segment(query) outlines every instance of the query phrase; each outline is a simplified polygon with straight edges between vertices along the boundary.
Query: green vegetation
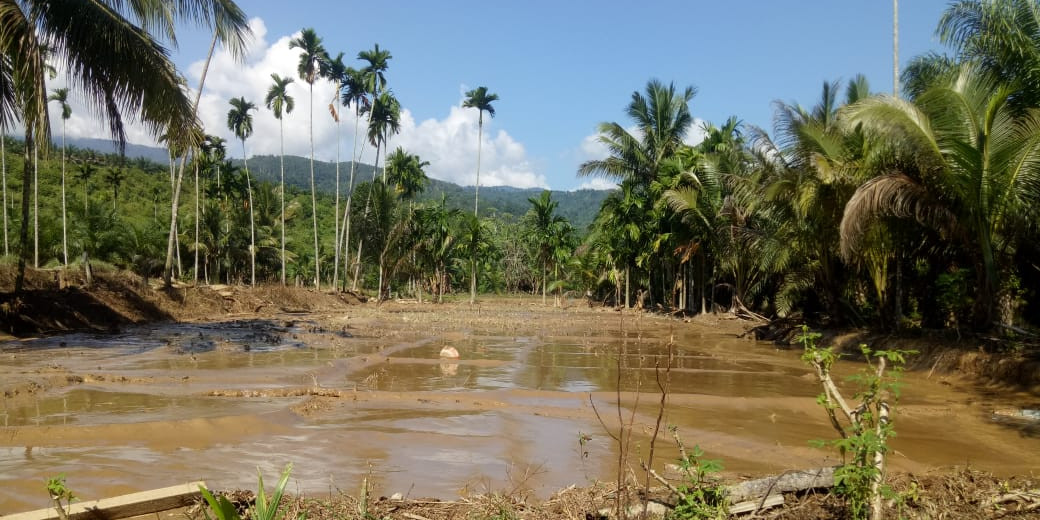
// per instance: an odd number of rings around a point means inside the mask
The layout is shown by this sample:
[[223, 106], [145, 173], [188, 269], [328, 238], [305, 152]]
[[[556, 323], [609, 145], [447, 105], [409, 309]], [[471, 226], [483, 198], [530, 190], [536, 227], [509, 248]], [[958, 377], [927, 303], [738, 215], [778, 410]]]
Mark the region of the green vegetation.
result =
[[[772, 132], [744, 125], [735, 116], [718, 125], [705, 123], [703, 142], [688, 145], [697, 90], [653, 79], [625, 107], [630, 121], [602, 123], [599, 130], [609, 156], [581, 164], [579, 175], [603, 175], [620, 183], [617, 190], [541, 193], [537, 190], [485, 189], [481, 212], [478, 149], [476, 185], [466, 189], [425, 178], [423, 158], [390, 144], [400, 127], [401, 107], [387, 80], [392, 54], [379, 46], [357, 53], [357, 69], [327, 51], [315, 31], [306, 28], [290, 45], [299, 51], [298, 75], [312, 90], [315, 82], [332, 81], [338, 92], [329, 109], [338, 134], [340, 106], [367, 122], [354, 144], [345, 180], [346, 160], [326, 165], [311, 157], [254, 156], [250, 163], [228, 162], [222, 143], [194, 127], [196, 106], [187, 99], [160, 44], [176, 45], [172, 21], [193, 21], [214, 30], [214, 42], [240, 55], [246, 16], [231, 2], [178, 2], [161, 18], [150, 5], [128, 10], [105, 53], [95, 46], [81, 48], [85, 34], [58, 32], [58, 18], [94, 16], [69, 9], [43, 21], [33, 9], [14, 8], [10, 34], [28, 37], [27, 26], [58, 39], [63, 58], [82, 64], [75, 72], [101, 110], [121, 147], [123, 117], [136, 116], [170, 139], [169, 182], [162, 166], [63, 147], [61, 166], [42, 144], [50, 134], [42, 109], [52, 99], [67, 113], [62, 90], [46, 96], [45, 47], [35, 41], [24, 51], [5, 35], [0, 127], [26, 122], [23, 142], [4, 141], [5, 203], [22, 207], [4, 222], [18, 225], [19, 262], [29, 259], [30, 221], [36, 265], [71, 264], [85, 257], [132, 268], [143, 276], [169, 275], [201, 282], [273, 282], [374, 289], [379, 298], [460, 292], [519, 291], [552, 293], [558, 306], [570, 294], [624, 306], [695, 312], [730, 311], [751, 318], [792, 318], [818, 324], [985, 331], [1026, 338], [1040, 321], [1040, 272], [1034, 260], [1040, 252], [1040, 84], [1036, 78], [1040, 36], [1033, 3], [1027, 0], [963, 0], [952, 5], [939, 21], [937, 34], [951, 53], [916, 57], [902, 76], [903, 97], [874, 93], [864, 78], [825, 83], [813, 104], [778, 103]], [[264, 105], [278, 118], [299, 117], [285, 91], [290, 79], [275, 76]], [[480, 137], [485, 113], [494, 117], [497, 95], [481, 87], [468, 92], [463, 106], [477, 109]], [[242, 143], [250, 136], [252, 103], [238, 98], [227, 122]], [[138, 26], [157, 32], [150, 48], [120, 43]], [[180, 200], [184, 168], [199, 172], [183, 184], [197, 196]], [[366, 145], [375, 147], [374, 167], [358, 163]], [[127, 84], [116, 91], [98, 77], [119, 78]], [[127, 70], [124, 64], [149, 60], [150, 70]], [[38, 184], [27, 180], [40, 151]], [[457, 211], [473, 196], [473, 218]], [[168, 235], [166, 263], [160, 267], [163, 233]], [[315, 104], [310, 95], [308, 118], [313, 131]], [[82, 191], [82, 204], [67, 199]]]
[[48, 479], [46, 486], [50, 499], [53, 501], [60, 518], [64, 520], [68, 518], [69, 509], [72, 501], [77, 499], [74, 493], [67, 487], [65, 474], [63, 473]]
[[[262, 472], [258, 469], [258, 489], [255, 500], [250, 508], [246, 517], [252, 520], [280, 520], [284, 517], [285, 512], [281, 505], [283, 495], [293, 466], [289, 463], [284, 470], [272, 494], [268, 496], [265, 489]], [[238, 520], [242, 519], [235, 506], [227, 497], [220, 495], [215, 496], [212, 492], [205, 488], [200, 486], [200, 490], [210, 510], [203, 509], [206, 520]], [[306, 517], [302, 512], [296, 520], [302, 520]]]
[[697, 444], [690, 450], [686, 450], [677, 432], [677, 428], [673, 426], [671, 430], [680, 452], [679, 467], [685, 479], [678, 488], [679, 494], [676, 506], [669, 514], [668, 518], [676, 520], [714, 520], [728, 517], [726, 491], [717, 475], [724, 468], [719, 460], [705, 459], [703, 450]]
[[825, 81], [819, 100], [812, 107], [778, 102], [773, 133], [730, 120], [720, 127], [704, 125], [705, 140], [694, 147], [682, 143], [693, 122], [689, 107], [697, 91], [651, 80], [643, 92], [635, 92], [626, 110], [632, 121], [602, 123], [599, 140], [609, 148], [611, 156], [583, 164], [579, 173], [614, 178], [621, 186], [607, 198], [585, 243], [583, 267], [595, 274], [593, 289], [629, 307], [637, 295], [640, 304], [692, 310], [726, 309], [749, 316], [794, 317], [816, 323], [865, 326], [887, 329], [961, 327], [1030, 335], [1021, 325], [1040, 325], [1040, 271], [1035, 262], [1040, 235], [1040, 121], [1036, 82], [1030, 80], [1038, 51], [1035, 3], [1024, 0], [963, 1], [950, 6], [937, 31], [954, 55], [919, 57], [903, 76], [907, 98], [875, 94], [860, 76], [844, 85]]
[[829, 419], [840, 438], [820, 445], [830, 445], [838, 448], [843, 458], [843, 464], [834, 471], [835, 491], [846, 500], [850, 517], [855, 519], [882, 518], [882, 498], [896, 498], [885, 482], [885, 458], [889, 450], [889, 439], [896, 435], [892, 423], [893, 406], [900, 396], [900, 374], [908, 356], [916, 352], [910, 351], [875, 351], [862, 344], [860, 348], [867, 365], [859, 373], [849, 379], [860, 387], [852, 398], [860, 401], [858, 405], [846, 401], [832, 379], [831, 370], [839, 355], [833, 347], [819, 348], [816, 343], [820, 336], [804, 327], [799, 339], [804, 349], [803, 360], [815, 369], [823, 390], [817, 400], [827, 413]]

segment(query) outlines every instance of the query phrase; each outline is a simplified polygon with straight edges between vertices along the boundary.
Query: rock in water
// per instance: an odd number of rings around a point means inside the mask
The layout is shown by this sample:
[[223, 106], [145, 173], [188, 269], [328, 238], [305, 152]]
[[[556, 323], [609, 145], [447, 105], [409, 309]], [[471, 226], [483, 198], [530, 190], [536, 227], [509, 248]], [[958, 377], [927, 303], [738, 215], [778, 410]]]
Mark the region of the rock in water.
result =
[[446, 346], [441, 349], [440, 353], [440, 357], [445, 358], [451, 358], [455, 359], [460, 357], [458, 350], [453, 347]]

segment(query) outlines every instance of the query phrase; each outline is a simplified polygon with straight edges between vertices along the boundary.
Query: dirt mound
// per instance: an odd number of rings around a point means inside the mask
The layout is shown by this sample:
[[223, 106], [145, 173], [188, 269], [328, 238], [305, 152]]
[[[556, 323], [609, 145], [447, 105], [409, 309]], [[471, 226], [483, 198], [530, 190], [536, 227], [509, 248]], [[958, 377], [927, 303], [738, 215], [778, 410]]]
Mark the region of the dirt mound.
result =
[[305, 312], [330, 311], [365, 302], [365, 297], [354, 293], [323, 292], [308, 289], [266, 285], [255, 287], [220, 285], [202, 285], [195, 287], [177, 283], [168, 289], [155, 279], [151, 283], [132, 273], [112, 270], [95, 272], [90, 286], [83, 277], [82, 272], [74, 269], [28, 270], [24, 292], [14, 295], [12, 268], [0, 269], [0, 286], [8, 292], [0, 292], [0, 331], [17, 337], [85, 330], [100, 331], [116, 331], [121, 325], [174, 320], [195, 320], [232, 314], [266, 312]]

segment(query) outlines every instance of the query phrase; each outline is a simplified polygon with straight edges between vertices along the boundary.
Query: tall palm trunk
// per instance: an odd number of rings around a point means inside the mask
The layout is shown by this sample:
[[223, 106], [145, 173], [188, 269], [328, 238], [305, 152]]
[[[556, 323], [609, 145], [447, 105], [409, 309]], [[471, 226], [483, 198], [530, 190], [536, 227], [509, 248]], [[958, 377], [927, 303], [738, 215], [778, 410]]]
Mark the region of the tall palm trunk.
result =
[[23, 151], [23, 166], [21, 208], [22, 217], [20, 222], [19, 239], [19, 249], [18, 270], [15, 282], [15, 293], [21, 293], [24, 287], [25, 275], [28, 253], [28, 235], [30, 204], [31, 188], [27, 173], [27, 168], [30, 163], [30, 149], [35, 147], [32, 125], [25, 124], [25, 147]]
[[480, 115], [478, 117], [478, 154], [475, 191], [475, 196], [474, 215], [478, 217], [479, 195], [479, 178], [481, 162], [482, 140], [482, 115], [483, 111], [480, 111]]
[[312, 204], [313, 237], [314, 241], [315, 277], [315, 288], [320, 290], [320, 272], [319, 249], [317, 219], [316, 192], [314, 170], [314, 151], [313, 128], [313, 83], [310, 83], [310, 123], [309, 127], [310, 143], [310, 180]]
[[193, 280], [193, 284], [197, 286], [199, 278], [199, 249], [200, 227], [200, 200], [199, 177], [199, 166], [197, 160], [194, 169], [195, 210], [195, 238], [194, 257]]
[[61, 183], [62, 211], [62, 234], [63, 254], [64, 266], [68, 267], [67, 223], [66, 210], [66, 125], [64, 117], [62, 123], [62, 160]]
[[[352, 282], [352, 290], [356, 291], [358, 287], [357, 283], [359, 278], [361, 266], [361, 259], [364, 241], [361, 238], [358, 245], [357, 255], [354, 274]], [[378, 173], [378, 163], [379, 159], [380, 143], [377, 141], [375, 153], [375, 162], [372, 179], [373, 187]], [[368, 195], [366, 198], [366, 204], [363, 218], [367, 218], [370, 209], [372, 194], [372, 188], [370, 187]]]
[[39, 268], [39, 225], [38, 218], [39, 214], [38, 169], [38, 143], [34, 143], [33, 150], [33, 216], [34, 238], [34, 268]]
[[[185, 163], [189, 150], [186, 146], [177, 176], [171, 199], [171, 220], [166, 259], [164, 269], [164, 285], [169, 288], [172, 283], [173, 262], [175, 255], [175, 246], [177, 239], [177, 226], [180, 190], [183, 180]], [[192, 113], [197, 118], [199, 102], [218, 37], [218, 32], [215, 30], [200, 79], [199, 88], [195, 95]]]
[[281, 282], [282, 286], [286, 286], [286, 264], [285, 241], [285, 191], [284, 168], [284, 127], [283, 120], [280, 116], [279, 120], [280, 130], [280, 180], [281, 194], [280, 198], [281, 206], [280, 220], [281, 234]]
[[247, 182], [247, 187], [249, 208], [250, 228], [250, 249], [251, 271], [251, 286], [255, 287], [256, 283], [255, 260], [256, 256], [255, 237], [255, 223], [253, 201], [253, 196], [251, 186], [251, 180], [248, 165], [248, 160], [246, 155], [245, 140], [242, 139], [243, 160]]
[[547, 263], [543, 261], [542, 272], [542, 293], [543, 307], [547, 302], [546, 298], [547, 280]]
[[338, 218], [340, 202], [340, 163], [341, 159], [340, 152], [341, 126], [338, 114], [336, 116], [336, 133], [337, 141], [335, 173], [336, 177], [335, 200], [333, 217], [334, 229], [334, 269], [332, 286], [334, 290], [338, 285], [340, 247], [339, 239], [340, 233]]
[[5, 135], [0, 134], [0, 174], [2, 174], [2, 187], [3, 219], [4, 254], [9, 256], [8, 226], [8, 210], [7, 192], [6, 173], [6, 162]]
[[625, 308], [630, 308], [630, 266], [626, 264], [625, 271]]
[[349, 243], [351, 223], [351, 214], [352, 198], [358, 151], [357, 146], [359, 122], [359, 112], [358, 107], [355, 103], [355, 120], [354, 141], [353, 145], [351, 170], [346, 204], [343, 215], [342, 236], [342, 240], [344, 283], [345, 286], [349, 262]]
[[[474, 217], [478, 218], [479, 196], [479, 178], [481, 158], [482, 142], [482, 117], [483, 111], [481, 110], [478, 117], [478, 155], [475, 192]], [[477, 274], [476, 253], [475, 250], [471, 255], [471, 284], [470, 305], [474, 304], [476, 296], [476, 278]]]

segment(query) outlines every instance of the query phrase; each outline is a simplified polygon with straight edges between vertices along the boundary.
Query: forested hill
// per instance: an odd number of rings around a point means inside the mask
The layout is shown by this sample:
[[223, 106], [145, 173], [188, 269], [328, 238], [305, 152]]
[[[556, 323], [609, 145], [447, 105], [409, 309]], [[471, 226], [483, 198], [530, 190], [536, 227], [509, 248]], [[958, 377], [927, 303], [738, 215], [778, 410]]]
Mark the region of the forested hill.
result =
[[[604, 190], [579, 190], [575, 191], [552, 191], [553, 200], [560, 202], [556, 212], [566, 218], [582, 233], [593, 220], [602, 202], [610, 191]], [[531, 205], [527, 199], [537, 197], [542, 189], [522, 189], [511, 187], [481, 187], [480, 214], [485, 215], [493, 212], [506, 213], [519, 217], [525, 214]], [[471, 186], [465, 187], [431, 178], [426, 190], [418, 200], [439, 200], [443, 194], [449, 207], [472, 210], [475, 189]], [[306, 191], [310, 189], [309, 171], [309, 159], [297, 156], [285, 156], [286, 183]], [[279, 156], [251, 156], [249, 163], [251, 173], [259, 180], [279, 182]], [[315, 180], [319, 191], [331, 193], [335, 191], [335, 163], [315, 161]], [[372, 180], [374, 166], [359, 163], [355, 172], [355, 183]], [[340, 163], [341, 188], [344, 194], [350, 175], [350, 161]]]

